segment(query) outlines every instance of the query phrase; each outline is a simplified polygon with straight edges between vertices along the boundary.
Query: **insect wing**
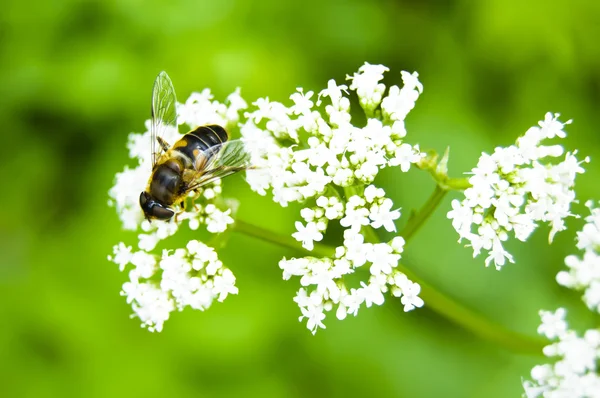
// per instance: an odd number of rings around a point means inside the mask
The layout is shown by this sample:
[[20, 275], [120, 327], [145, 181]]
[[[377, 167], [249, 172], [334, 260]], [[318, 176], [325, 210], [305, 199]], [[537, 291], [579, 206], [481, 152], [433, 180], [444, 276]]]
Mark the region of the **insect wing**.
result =
[[153, 168], [163, 152], [168, 149], [168, 145], [163, 138], [165, 131], [172, 128], [177, 129], [176, 96], [172, 82], [166, 72], [161, 71], [155, 80], [152, 92], [151, 117], [151, 136], [152, 166]]
[[250, 160], [251, 156], [242, 140], [233, 140], [211, 147], [204, 152], [209, 159], [205, 167], [200, 171], [198, 176], [190, 183], [189, 190], [194, 189], [207, 184], [216, 180], [247, 169], [251, 167]]

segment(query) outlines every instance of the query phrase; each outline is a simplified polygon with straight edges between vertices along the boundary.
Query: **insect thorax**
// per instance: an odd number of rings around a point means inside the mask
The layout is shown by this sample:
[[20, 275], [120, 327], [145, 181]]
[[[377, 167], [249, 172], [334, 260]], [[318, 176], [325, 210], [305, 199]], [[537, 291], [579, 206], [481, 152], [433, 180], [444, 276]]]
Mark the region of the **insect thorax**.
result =
[[180, 193], [183, 180], [182, 176], [183, 168], [179, 161], [173, 159], [156, 166], [151, 178], [149, 189], [151, 196], [158, 201], [165, 205], [171, 205], [176, 201]]

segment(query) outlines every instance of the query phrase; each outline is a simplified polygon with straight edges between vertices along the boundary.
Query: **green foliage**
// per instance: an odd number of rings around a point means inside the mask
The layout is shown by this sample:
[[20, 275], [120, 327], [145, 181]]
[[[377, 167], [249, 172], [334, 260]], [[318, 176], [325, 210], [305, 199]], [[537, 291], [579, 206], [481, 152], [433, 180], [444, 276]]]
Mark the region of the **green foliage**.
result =
[[[4, 179], [0, 248], [1, 388], [4, 397], [81, 396], [226, 396], [297, 397], [314, 396], [499, 397], [520, 396], [522, 379], [539, 359], [510, 353], [455, 326], [427, 308], [404, 314], [399, 304], [373, 308], [343, 322], [329, 319], [328, 328], [314, 336], [296, 319], [300, 311], [292, 300], [297, 284], [282, 281], [277, 261], [291, 252], [233, 232], [219, 256], [235, 272], [240, 293], [204, 313], [189, 311], [175, 314], [160, 334], [151, 334], [129, 319], [130, 308], [118, 294], [125, 277], [105, 257], [119, 240], [134, 242], [136, 236], [122, 232], [114, 210], [106, 206], [108, 189], [127, 160], [125, 145], [128, 132], [142, 131], [149, 114], [151, 85], [158, 71], [168, 70], [180, 99], [209, 86], [220, 100], [239, 86], [249, 103], [261, 96], [283, 101], [298, 86], [319, 91], [331, 77], [340, 82], [365, 61], [389, 66], [388, 83], [400, 84], [399, 70], [417, 70], [426, 90], [407, 119], [408, 141], [441, 152], [450, 146], [449, 174], [456, 177], [473, 167], [480, 153], [511, 142], [550, 110], [573, 120], [565, 146], [593, 159], [576, 187], [580, 201], [600, 198], [600, 142], [599, 127], [600, 71], [599, 25], [600, 3], [591, 0], [566, 2], [499, 0], [483, 2], [306, 1], [294, 3], [275, 1], [81, 1], [69, 0], [22, 2], [8, 0], [0, 17], [0, 114], [6, 155], [0, 164]], [[591, 322], [578, 295], [553, 282], [565, 256], [575, 251], [573, 239], [582, 220], [569, 219], [569, 230], [558, 235], [553, 247], [548, 247], [546, 231], [538, 231], [530, 242], [509, 247], [517, 262], [497, 273], [456, 243], [457, 236], [446, 218], [451, 194], [406, 248], [403, 261], [419, 276], [458, 301], [510, 329], [533, 336], [539, 320], [536, 311], [568, 305], [577, 325]], [[224, 193], [241, 199], [240, 218], [289, 235], [297, 215], [252, 193], [238, 176], [225, 181]], [[416, 169], [404, 176], [387, 169], [379, 182], [403, 210], [402, 224], [426, 199], [435, 186], [428, 174]], [[573, 210], [586, 214], [582, 203]]]

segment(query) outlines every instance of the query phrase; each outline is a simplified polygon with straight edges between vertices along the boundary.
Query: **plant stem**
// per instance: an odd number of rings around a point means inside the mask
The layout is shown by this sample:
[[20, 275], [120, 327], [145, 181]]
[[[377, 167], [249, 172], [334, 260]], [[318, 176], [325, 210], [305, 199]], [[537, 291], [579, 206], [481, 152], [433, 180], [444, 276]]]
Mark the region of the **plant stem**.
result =
[[310, 256], [329, 257], [333, 256], [335, 252], [335, 248], [327, 245], [316, 242], [314, 244], [314, 249], [310, 251], [302, 247], [299, 242], [292, 237], [279, 234], [258, 226], [236, 219], [234, 226], [234, 231], [268, 242], [303, 253]]
[[417, 231], [431, 215], [435, 210], [446, 194], [448, 192], [437, 184], [435, 190], [420, 210], [410, 218], [405, 226], [399, 234], [408, 242], [408, 241]]
[[368, 226], [364, 226], [361, 230], [361, 231], [365, 237], [365, 241], [368, 243], [372, 243], [374, 244], [382, 242], [374, 228], [369, 225]]
[[438, 182], [438, 186], [439, 185], [446, 190], [457, 190], [461, 191], [471, 187], [472, 185], [467, 178], [446, 178], [446, 179]]
[[412, 281], [419, 284], [421, 287], [420, 297], [424, 300], [426, 306], [454, 323], [471, 332], [481, 338], [498, 344], [512, 351], [527, 354], [538, 355], [542, 356], [542, 349], [548, 343], [539, 338], [530, 337], [507, 329], [448, 297], [420, 278], [402, 264], [398, 264], [397, 269], [404, 274]]
[[433, 178], [438, 186], [446, 191], [451, 190], [457, 190], [462, 191], [472, 186], [467, 178], [450, 178], [448, 175], [448, 168], [449, 148], [447, 148], [441, 160], [438, 158], [438, 154], [434, 151], [430, 151], [427, 156], [417, 163], [416, 166], [420, 169], [428, 172]]
[[[428, 307], [453, 322], [483, 339], [499, 344], [510, 350], [521, 353], [542, 355], [543, 341], [516, 333], [508, 330], [453, 300], [422, 280], [402, 264], [398, 264], [397, 269], [405, 274], [410, 279], [421, 286], [421, 291], [420, 295]], [[309, 256], [330, 257], [335, 253], [335, 248], [324, 244], [316, 243], [312, 251], [305, 249], [294, 239], [290, 236], [284, 236], [274, 232], [237, 219], [233, 230], [282, 247], [288, 248]]]

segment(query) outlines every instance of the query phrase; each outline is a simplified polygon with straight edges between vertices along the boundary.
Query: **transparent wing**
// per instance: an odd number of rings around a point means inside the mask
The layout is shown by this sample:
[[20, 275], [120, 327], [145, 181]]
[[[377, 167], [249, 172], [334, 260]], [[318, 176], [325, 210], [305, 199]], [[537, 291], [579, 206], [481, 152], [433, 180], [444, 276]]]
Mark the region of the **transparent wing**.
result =
[[157, 161], [164, 151], [168, 150], [168, 145], [162, 138], [166, 129], [173, 128], [177, 129], [176, 100], [176, 94], [172, 83], [166, 72], [161, 71], [154, 82], [152, 93], [151, 116], [151, 135], [152, 167], [154, 167]]
[[187, 191], [192, 190], [219, 179], [244, 170], [251, 168], [250, 158], [250, 154], [246, 148], [244, 142], [240, 140], [232, 140], [219, 145], [213, 146], [203, 153], [209, 159], [206, 165], [194, 175], [189, 184]]

